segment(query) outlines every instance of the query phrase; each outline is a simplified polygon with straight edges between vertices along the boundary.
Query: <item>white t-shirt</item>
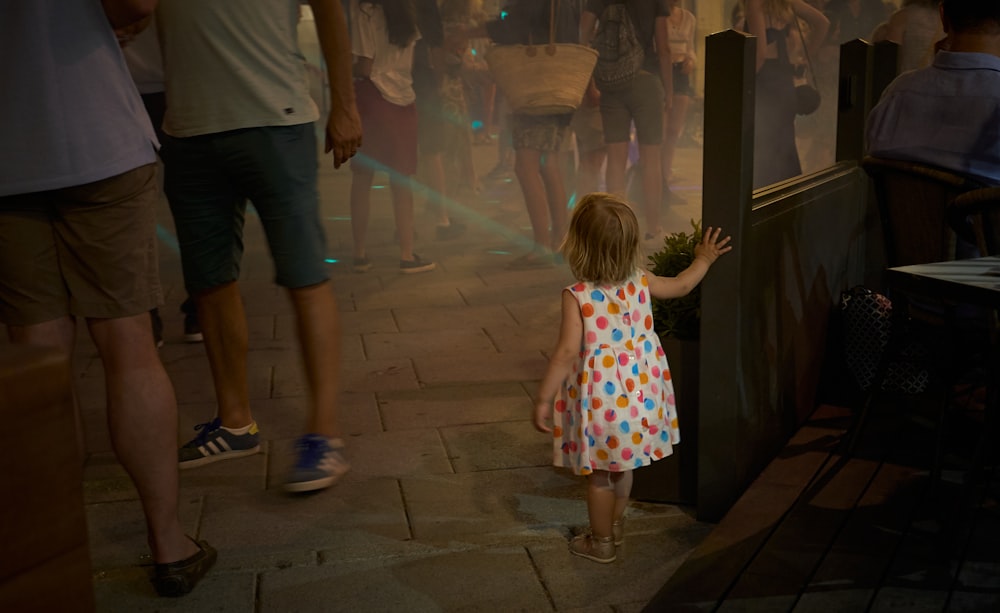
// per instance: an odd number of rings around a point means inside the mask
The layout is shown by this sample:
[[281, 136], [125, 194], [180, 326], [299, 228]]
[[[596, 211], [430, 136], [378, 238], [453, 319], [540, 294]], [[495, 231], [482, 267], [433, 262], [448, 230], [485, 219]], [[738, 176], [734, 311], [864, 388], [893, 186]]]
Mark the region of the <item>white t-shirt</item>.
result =
[[696, 18], [691, 12], [685, 9], [672, 9], [681, 12], [682, 18], [679, 26], [675, 26], [672, 17], [668, 19], [669, 44], [672, 63], [682, 62], [687, 56], [692, 62], [697, 60], [694, 39], [696, 27]]
[[306, 62], [298, 46], [297, 29], [299, 14], [299, 0], [171, 0], [159, 3], [156, 15], [166, 75], [167, 108], [163, 129], [170, 136], [187, 137], [255, 127], [296, 125], [313, 122], [320, 116], [310, 96]]
[[352, 0], [351, 8], [352, 18], [352, 52], [354, 56], [372, 59], [373, 63], [370, 79], [385, 99], [393, 104], [404, 106], [414, 103], [415, 99], [412, 76], [413, 56], [414, 46], [419, 35], [404, 48], [389, 43], [385, 14], [380, 6]]

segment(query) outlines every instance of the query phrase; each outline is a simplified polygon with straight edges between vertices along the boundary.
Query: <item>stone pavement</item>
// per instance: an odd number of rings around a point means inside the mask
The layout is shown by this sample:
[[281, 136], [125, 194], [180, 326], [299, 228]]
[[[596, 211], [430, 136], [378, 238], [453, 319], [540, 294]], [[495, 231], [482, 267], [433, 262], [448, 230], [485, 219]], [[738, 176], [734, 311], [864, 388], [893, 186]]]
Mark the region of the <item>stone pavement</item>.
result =
[[[367, 274], [350, 273], [349, 171], [335, 171], [325, 158], [320, 181], [331, 271], [343, 328], [342, 422], [352, 471], [334, 488], [311, 496], [289, 497], [280, 490], [292, 443], [303, 427], [306, 388], [299, 365], [290, 304], [275, 285], [258, 221], [249, 214], [242, 286], [250, 328], [250, 396], [262, 437], [262, 453], [182, 472], [181, 517], [189, 532], [219, 548], [219, 564], [191, 595], [178, 600], [157, 599], [149, 584], [144, 525], [136, 493], [112, 454], [105, 426], [102, 368], [90, 342], [81, 335], [77, 353], [77, 381], [86, 435], [85, 495], [97, 600], [100, 611], [593, 611], [639, 611], [712, 527], [694, 520], [692, 508], [636, 502], [630, 507], [627, 539], [616, 563], [602, 566], [567, 554], [568, 527], [586, 523], [583, 480], [551, 466], [550, 440], [534, 431], [529, 420], [533, 396], [558, 330], [560, 288], [572, 281], [567, 268], [513, 272], [503, 266], [527, 247], [527, 217], [515, 183], [500, 183], [453, 209], [469, 228], [464, 236], [451, 242], [435, 242], [431, 222], [418, 198], [418, 252], [438, 262], [437, 271], [411, 276], [399, 274], [388, 188], [374, 191], [369, 254], [376, 267]], [[169, 212], [161, 207], [161, 252], [166, 346], [159, 350], [178, 394], [181, 438], [190, 439], [195, 424], [214, 417], [214, 393], [202, 345], [182, 342], [182, 283]], [[684, 230], [700, 210], [700, 149], [680, 151], [677, 190], [688, 202], [666, 211], [667, 230]], [[493, 166], [495, 149], [479, 146], [474, 155], [482, 173]]]

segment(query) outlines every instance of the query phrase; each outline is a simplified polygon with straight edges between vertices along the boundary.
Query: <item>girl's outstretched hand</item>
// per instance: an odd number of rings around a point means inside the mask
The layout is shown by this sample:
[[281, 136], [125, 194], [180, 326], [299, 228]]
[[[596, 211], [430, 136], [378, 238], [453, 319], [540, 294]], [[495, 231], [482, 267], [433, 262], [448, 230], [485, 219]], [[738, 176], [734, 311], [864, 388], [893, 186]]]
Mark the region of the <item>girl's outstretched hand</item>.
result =
[[536, 402], [534, 410], [534, 426], [539, 432], [548, 433], [552, 432], [552, 428], [546, 423], [551, 419], [552, 413], [552, 401], [547, 402], [541, 400]]
[[694, 253], [695, 257], [702, 257], [708, 260], [709, 265], [713, 263], [722, 255], [732, 250], [732, 246], [729, 244], [731, 240], [730, 236], [720, 239], [722, 229], [709, 226], [704, 231], [702, 239], [699, 244], [695, 246]]

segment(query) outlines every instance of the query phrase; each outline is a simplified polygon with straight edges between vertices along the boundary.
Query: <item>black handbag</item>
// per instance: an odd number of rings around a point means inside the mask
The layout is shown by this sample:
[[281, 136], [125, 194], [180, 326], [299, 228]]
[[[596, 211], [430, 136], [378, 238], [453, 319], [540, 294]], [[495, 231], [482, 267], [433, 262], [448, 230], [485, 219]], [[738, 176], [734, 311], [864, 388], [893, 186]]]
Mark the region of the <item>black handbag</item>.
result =
[[916, 395], [926, 390], [929, 380], [929, 373], [925, 365], [928, 357], [927, 349], [919, 342], [907, 338], [906, 323], [893, 316], [892, 301], [887, 297], [862, 286], [858, 286], [841, 293], [840, 308], [843, 317], [845, 361], [849, 370], [862, 391], [870, 388], [878, 374], [884, 354], [895, 334], [894, 355], [889, 356], [881, 386], [882, 391], [893, 391]]
[[819, 107], [821, 103], [821, 96], [818, 90], [810, 84], [801, 84], [795, 87], [796, 103], [796, 111], [797, 115], [808, 115], [814, 113]]

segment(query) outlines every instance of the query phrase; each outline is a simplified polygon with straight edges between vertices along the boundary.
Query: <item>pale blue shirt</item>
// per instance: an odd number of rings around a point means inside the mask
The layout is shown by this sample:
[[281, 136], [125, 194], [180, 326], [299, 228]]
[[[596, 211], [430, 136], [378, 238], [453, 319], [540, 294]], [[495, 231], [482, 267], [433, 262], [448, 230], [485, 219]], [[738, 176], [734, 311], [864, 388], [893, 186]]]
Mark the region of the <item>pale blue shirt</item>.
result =
[[0, 0], [0, 177], [0, 196], [37, 192], [89, 183], [120, 174], [155, 161], [156, 138], [99, 0]]
[[920, 162], [977, 178], [991, 184], [1000, 184], [1000, 58], [991, 54], [941, 51], [937, 54], [932, 66], [900, 74], [886, 89], [881, 99], [869, 116], [867, 130], [868, 153], [872, 156]]

